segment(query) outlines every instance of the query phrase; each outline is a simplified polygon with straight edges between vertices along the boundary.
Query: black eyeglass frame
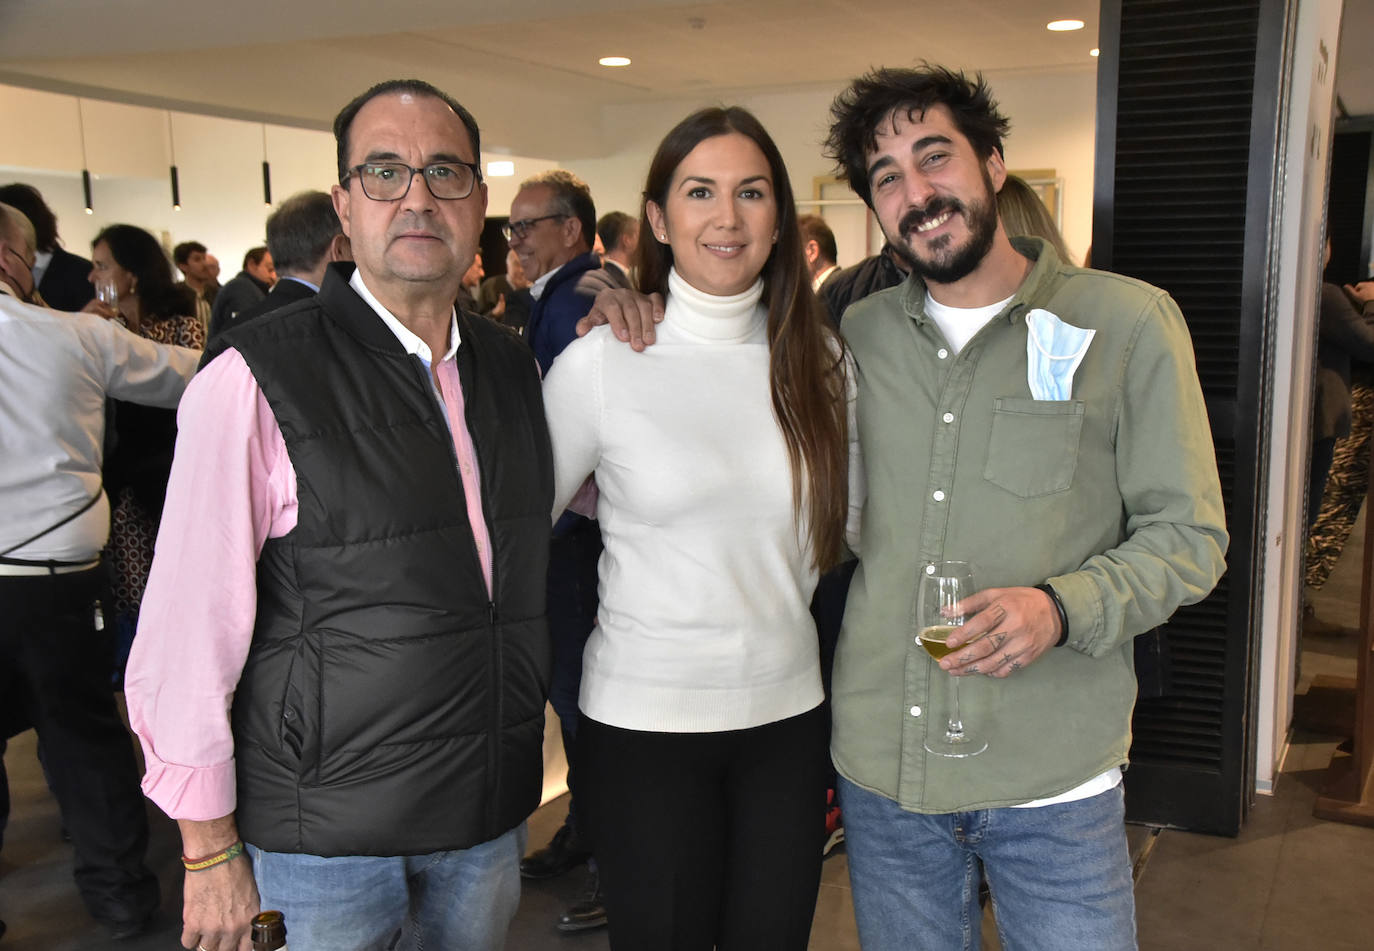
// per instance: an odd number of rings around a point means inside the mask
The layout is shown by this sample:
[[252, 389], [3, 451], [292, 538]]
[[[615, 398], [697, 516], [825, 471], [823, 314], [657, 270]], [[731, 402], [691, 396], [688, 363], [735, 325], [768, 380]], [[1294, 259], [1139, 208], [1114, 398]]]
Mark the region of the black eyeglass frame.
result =
[[[357, 177], [365, 197], [374, 201], [400, 201], [408, 195], [416, 175], [420, 175], [431, 195], [437, 200], [462, 200], [471, 196], [478, 184], [483, 181], [480, 165], [459, 160], [434, 162], [422, 167], [416, 168], [402, 162], [392, 161], [378, 161], [361, 163], [348, 169], [340, 183], [346, 187], [350, 178]], [[407, 170], [407, 186], [401, 194], [392, 198], [376, 198], [367, 191], [365, 179], [361, 174], [361, 169], [385, 167]], [[435, 194], [427, 173], [430, 168], [460, 166], [468, 168], [472, 174], [472, 183], [468, 192], [460, 196], [448, 197]]]
[[503, 235], [508, 241], [517, 237], [522, 240], [526, 238], [532, 229], [539, 223], [546, 220], [570, 218], [571, 215], [559, 213], [507, 222], [501, 229]]

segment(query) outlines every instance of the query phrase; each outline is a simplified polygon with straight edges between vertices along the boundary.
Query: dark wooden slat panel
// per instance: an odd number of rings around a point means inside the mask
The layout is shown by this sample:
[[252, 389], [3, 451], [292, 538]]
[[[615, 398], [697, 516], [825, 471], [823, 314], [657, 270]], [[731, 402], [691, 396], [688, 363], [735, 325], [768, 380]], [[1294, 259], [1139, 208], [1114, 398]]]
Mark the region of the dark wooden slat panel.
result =
[[1102, 6], [1103, 63], [1099, 68], [1099, 185], [1095, 198], [1094, 259], [1110, 270], [1134, 276], [1167, 290], [1178, 302], [1188, 322], [1203, 390], [1208, 402], [1231, 541], [1226, 575], [1208, 599], [1178, 611], [1164, 631], [1172, 672], [1166, 695], [1139, 700], [1133, 724], [1132, 766], [1127, 775], [1128, 816], [1143, 821], [1223, 833], [1237, 832], [1248, 801], [1249, 765], [1246, 729], [1258, 468], [1262, 444], [1255, 409], [1262, 390], [1263, 342], [1264, 256], [1255, 246], [1256, 230], [1267, 224], [1277, 127], [1275, 113], [1280, 61], [1268, 47], [1282, 48], [1283, 0], [1106, 0]]

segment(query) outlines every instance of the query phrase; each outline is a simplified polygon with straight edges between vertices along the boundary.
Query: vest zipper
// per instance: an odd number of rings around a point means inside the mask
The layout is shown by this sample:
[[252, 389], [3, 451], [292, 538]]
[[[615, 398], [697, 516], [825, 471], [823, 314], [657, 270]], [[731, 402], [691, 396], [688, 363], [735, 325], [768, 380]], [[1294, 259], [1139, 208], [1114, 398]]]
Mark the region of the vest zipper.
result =
[[[488, 630], [490, 673], [488, 686], [489, 706], [489, 723], [487, 743], [487, 773], [485, 815], [488, 840], [505, 831], [495, 828], [498, 824], [497, 796], [501, 785], [499, 774], [500, 770], [501, 725], [503, 705], [502, 685], [504, 676], [498, 629], [497, 595], [498, 583], [496, 553], [492, 550], [492, 583], [488, 604]], [[443, 419], [447, 418], [441, 398], [432, 379], [432, 369], [425, 368], [422, 361], [415, 357], [414, 364], [434, 407]], [[479, 455], [477, 460], [481, 485], [481, 510], [489, 541], [494, 540], [488, 508], [490, 486], [487, 477], [487, 469]], [[461, 497], [466, 498], [452, 430], [455, 421], [449, 419], [447, 444], [453, 463], [452, 472], [458, 483]], [[479, 578], [486, 582], [474, 532], [472, 550]], [[464, 393], [464, 420], [456, 421], [467, 428], [467, 411], [470, 404]], [[477, 439], [473, 438], [473, 452], [477, 454]]]
[[504, 679], [500, 637], [498, 635], [498, 615], [495, 600], [495, 577], [493, 571], [493, 600], [488, 602], [489, 616], [488, 634], [490, 646], [490, 665], [492, 674], [489, 695], [491, 699], [491, 722], [487, 745], [487, 762], [488, 790], [486, 807], [488, 836], [493, 838], [502, 831], [497, 829], [498, 821], [497, 798], [501, 785], [499, 776], [500, 768], [499, 751], [501, 747], [501, 724], [503, 705], [502, 683]]

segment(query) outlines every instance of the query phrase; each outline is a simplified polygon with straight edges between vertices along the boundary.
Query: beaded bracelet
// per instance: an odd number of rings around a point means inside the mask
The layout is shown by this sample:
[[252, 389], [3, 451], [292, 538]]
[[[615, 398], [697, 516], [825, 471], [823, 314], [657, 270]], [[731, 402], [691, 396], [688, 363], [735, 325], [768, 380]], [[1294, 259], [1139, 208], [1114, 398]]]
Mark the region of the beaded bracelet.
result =
[[185, 869], [192, 872], [205, 870], [212, 867], [229, 861], [244, 854], [244, 845], [242, 841], [237, 841], [222, 851], [213, 855], [198, 859], [191, 859], [184, 855], [181, 858]]
[[1061, 634], [1055, 645], [1057, 647], [1062, 646], [1067, 642], [1069, 634], [1069, 622], [1065, 608], [1059, 596], [1053, 587], [1047, 583], [1033, 586], [1038, 590], [1047, 594], [1055, 607], [1061, 624]]

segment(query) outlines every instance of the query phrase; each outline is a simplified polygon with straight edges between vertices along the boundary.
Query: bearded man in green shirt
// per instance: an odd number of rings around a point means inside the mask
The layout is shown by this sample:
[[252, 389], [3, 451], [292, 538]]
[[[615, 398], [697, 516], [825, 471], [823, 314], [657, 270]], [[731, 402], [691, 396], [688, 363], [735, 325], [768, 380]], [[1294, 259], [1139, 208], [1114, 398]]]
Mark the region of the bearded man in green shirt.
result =
[[[864, 950], [978, 948], [978, 868], [984, 867], [1007, 948], [1103, 951], [1136, 947], [1131, 872], [1124, 833], [1121, 767], [1126, 764], [1135, 692], [1132, 639], [1209, 593], [1223, 572], [1227, 538], [1213, 448], [1187, 326], [1167, 293], [1126, 277], [1074, 267], [1039, 239], [1008, 239], [996, 214], [996, 195], [1006, 175], [1000, 144], [1009, 127], [982, 79], [930, 67], [878, 70], [856, 81], [835, 101], [827, 147], [913, 273], [904, 283], [853, 304], [841, 324], [858, 366], [858, 421], [868, 480], [859, 568], [852, 583], [835, 666], [833, 754], [840, 780], [855, 908]], [[965, 605], [972, 616], [948, 641], [955, 650], [936, 664], [915, 639], [916, 579], [946, 559], [973, 562], [982, 590]], [[962, 718], [987, 736], [987, 751], [966, 759], [927, 753], [925, 739], [944, 735], [949, 676], [960, 677]]]
[[[858, 364], [858, 433], [867, 474], [859, 568], [851, 586], [834, 669], [832, 753], [838, 772], [856, 917], [864, 951], [942, 951], [979, 948], [978, 875], [986, 870], [1004, 947], [1025, 951], [1118, 951], [1136, 948], [1133, 894], [1120, 785], [1136, 692], [1132, 640], [1211, 592], [1223, 570], [1227, 539], [1213, 447], [1186, 323], [1169, 294], [1138, 281], [1065, 263], [1041, 239], [1008, 239], [996, 212], [996, 195], [1006, 177], [1001, 141], [1010, 128], [982, 79], [930, 66], [876, 71], [856, 81], [835, 100], [827, 149], [912, 271], [905, 282], [851, 305], [840, 326]], [[964, 604], [973, 616], [947, 642], [955, 650], [936, 664], [916, 640], [916, 579], [947, 559], [973, 562], [982, 589]], [[607, 322], [637, 351], [652, 343], [662, 304], [631, 291], [607, 291], [584, 323]], [[924, 741], [942, 736], [950, 676], [959, 676], [962, 718], [986, 735], [987, 750], [969, 758], [947, 758], [927, 752]]]

